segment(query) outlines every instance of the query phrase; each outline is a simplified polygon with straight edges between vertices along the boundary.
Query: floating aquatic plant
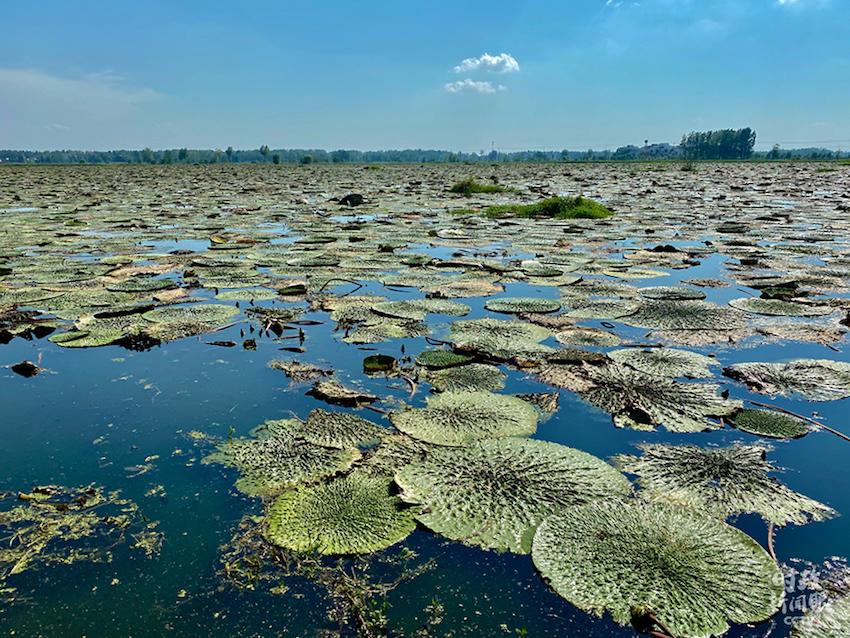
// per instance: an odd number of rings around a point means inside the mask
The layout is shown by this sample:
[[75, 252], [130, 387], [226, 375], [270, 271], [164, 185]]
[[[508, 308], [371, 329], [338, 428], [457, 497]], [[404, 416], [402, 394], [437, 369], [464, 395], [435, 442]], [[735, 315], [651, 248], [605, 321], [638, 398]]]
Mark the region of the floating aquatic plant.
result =
[[778, 299], [767, 299], [746, 297], [730, 300], [729, 305], [734, 308], [752, 314], [762, 315], [806, 317], [829, 315], [835, 310], [827, 306], [816, 306]]
[[631, 623], [644, 628], [665, 628], [678, 638], [707, 638], [725, 633], [732, 623], [756, 623], [771, 617], [779, 608], [784, 596], [784, 581], [778, 566], [758, 544], [742, 532], [720, 521], [687, 508], [648, 502], [597, 501], [580, 507], [564, 509], [545, 520], [535, 534], [532, 551], [533, 563], [556, 592], [578, 608], [601, 616], [606, 610], [621, 626]]
[[[618, 364], [611, 364], [603, 366], [585, 365], [572, 370], [570, 376], [565, 377], [562, 386], [580, 393], [589, 402], [612, 415], [615, 425], [642, 430], [650, 430], [660, 425], [673, 432], [695, 432], [718, 427], [709, 417], [728, 416], [741, 406], [740, 402], [727, 399], [720, 394], [718, 385], [707, 383], [685, 383], [666, 378], [646, 374]], [[547, 379], [547, 366], [542, 366], [540, 378]]]
[[310, 412], [304, 425], [300, 428], [299, 433], [302, 438], [310, 443], [327, 447], [342, 449], [351, 449], [367, 446], [378, 442], [386, 432], [384, 428], [353, 414], [342, 412], [331, 412], [320, 409]]
[[623, 299], [589, 299], [584, 301], [578, 302], [573, 304], [573, 309], [566, 313], [568, 317], [576, 320], [597, 319], [617, 319], [625, 317], [636, 312], [641, 305], [633, 300]]
[[695, 288], [675, 286], [653, 286], [639, 289], [640, 295], [648, 299], [673, 301], [674, 300], [703, 300], [706, 296], [705, 292]]
[[696, 300], [675, 301], [667, 300], [650, 300], [641, 305], [635, 312], [623, 318], [623, 322], [633, 326], [653, 329], [668, 330], [732, 330], [742, 328], [746, 326], [744, 315], [734, 310], [718, 306], [709, 302]]
[[456, 366], [429, 372], [425, 378], [437, 391], [494, 391], [502, 389], [505, 384], [506, 375], [497, 367], [485, 364], [472, 363], [466, 365]]
[[390, 494], [390, 482], [376, 477], [363, 476], [355, 474], [318, 485], [300, 487], [283, 493], [272, 504], [266, 517], [267, 523], [265, 534], [269, 541], [290, 550], [336, 555], [369, 553], [386, 548], [402, 540], [416, 528], [413, 508], [405, 507], [398, 497]]
[[647, 349], [633, 348], [627, 348], [610, 352], [608, 356], [617, 363], [627, 365], [641, 372], [653, 375], [673, 378], [678, 377], [703, 378], [711, 376], [710, 366], [714, 365], [716, 361], [710, 357], [689, 351], [669, 348], [651, 348]]
[[568, 345], [603, 346], [618, 346], [621, 342], [620, 337], [613, 333], [595, 328], [581, 327], [577, 327], [559, 331], [555, 335], [555, 339], [560, 343]]
[[821, 605], [811, 609], [792, 625], [791, 636], [795, 638], [837, 638], [846, 636], [850, 627], [850, 595], [844, 595], [827, 601]]
[[426, 350], [416, 356], [416, 363], [422, 367], [439, 369], [446, 368], [471, 362], [474, 358], [469, 355], [461, 353], [456, 353], [450, 350]]
[[466, 445], [476, 440], [506, 436], [528, 436], [535, 432], [538, 419], [537, 413], [532, 406], [518, 398], [486, 392], [452, 391], [429, 397], [424, 408], [416, 408], [390, 414], [392, 423], [398, 430], [423, 441], [439, 445], [456, 446]]
[[377, 314], [413, 321], [421, 321], [430, 313], [444, 314], [454, 316], [464, 316], [470, 312], [470, 308], [466, 304], [446, 299], [428, 299], [378, 302], [370, 307]]
[[458, 348], [483, 353], [498, 359], [531, 358], [538, 357], [553, 349], [538, 343], [552, 334], [546, 328], [525, 322], [514, 320], [500, 320], [486, 318], [482, 319], [456, 321], [452, 323], [450, 338]]
[[485, 308], [490, 311], [510, 314], [529, 313], [544, 313], [555, 312], [560, 309], [561, 305], [558, 301], [543, 298], [523, 297], [506, 297], [502, 298], [492, 299], [485, 302]]
[[661, 500], [724, 518], [744, 513], [757, 513], [769, 522], [781, 526], [791, 523], [801, 525], [813, 520], [818, 521], [835, 515], [834, 510], [788, 488], [771, 475], [778, 470], [765, 459], [769, 448], [756, 445], [734, 445], [722, 448], [652, 444], [639, 444], [642, 453], [640, 457], [624, 455], [617, 458], [617, 465], [623, 471], [637, 476], [641, 495], [650, 500]]
[[193, 304], [186, 306], [172, 306], [157, 308], [144, 313], [142, 317], [146, 320], [153, 323], [173, 323], [191, 322], [219, 324], [225, 323], [240, 312], [238, 308], [229, 305], [215, 304]]
[[796, 359], [791, 361], [782, 363], [755, 362], [734, 364], [724, 369], [724, 374], [746, 385], [753, 391], [772, 396], [798, 394], [809, 400], [816, 401], [826, 401], [842, 399], [850, 396], [850, 363], [819, 359]]
[[226, 441], [220, 444], [217, 451], [204, 459], [204, 463], [217, 463], [236, 468], [241, 475], [236, 484], [237, 489], [251, 496], [270, 497], [296, 485], [313, 483], [347, 470], [361, 455], [357, 449], [338, 450], [308, 443], [299, 435], [300, 423], [293, 420], [267, 422], [265, 428], [260, 435], [254, 438], [239, 438]]
[[761, 409], [745, 409], [736, 413], [732, 419], [732, 424], [738, 429], [748, 433], [771, 438], [788, 439], [802, 437], [811, 431], [811, 427], [804, 421], [793, 416], [773, 410]]
[[481, 442], [465, 447], [429, 451], [424, 458], [399, 469], [395, 476], [404, 500], [424, 507], [417, 519], [434, 531], [450, 538], [490, 549], [526, 553], [530, 550], [532, 536], [536, 527], [549, 513], [601, 498], [619, 498], [629, 493], [629, 482], [620, 473], [600, 459], [581, 451], [554, 443], [509, 437]]

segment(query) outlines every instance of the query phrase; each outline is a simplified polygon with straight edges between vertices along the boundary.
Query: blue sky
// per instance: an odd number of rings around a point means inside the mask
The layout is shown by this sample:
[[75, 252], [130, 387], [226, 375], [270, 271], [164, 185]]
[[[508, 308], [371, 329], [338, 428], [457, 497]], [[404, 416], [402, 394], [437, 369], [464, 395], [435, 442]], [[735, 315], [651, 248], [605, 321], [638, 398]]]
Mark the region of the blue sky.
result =
[[581, 149], [677, 140], [688, 130], [751, 125], [758, 131], [760, 148], [774, 143], [850, 148], [850, 0], [683, 0], [437, 1], [325, 2], [150, 0], [139, 2], [41, 0], [30, 2], [5, 1], [0, 17], [0, 149], [223, 147], [396, 148], [421, 147], [460, 150], [546, 148]]

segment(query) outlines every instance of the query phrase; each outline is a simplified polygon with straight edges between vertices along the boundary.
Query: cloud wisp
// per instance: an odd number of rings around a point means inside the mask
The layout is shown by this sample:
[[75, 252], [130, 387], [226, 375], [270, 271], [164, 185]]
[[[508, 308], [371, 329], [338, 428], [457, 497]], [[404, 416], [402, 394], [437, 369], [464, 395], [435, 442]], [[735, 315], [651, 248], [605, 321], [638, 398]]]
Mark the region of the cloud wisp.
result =
[[506, 87], [500, 84], [496, 85], [488, 81], [478, 81], [467, 78], [467, 79], [446, 83], [444, 86], [444, 90], [449, 93], [465, 93], [492, 94], [506, 90]]
[[122, 146], [137, 139], [145, 136], [154, 117], [153, 109], [164, 101], [165, 95], [151, 88], [130, 84], [122, 77], [110, 72], [103, 72], [71, 77], [55, 75], [39, 69], [6, 67], [0, 67], [0, 139], [4, 140], [6, 146], [26, 148], [57, 148], [75, 146], [83, 148]]
[[473, 72], [478, 70], [502, 74], [519, 72], [520, 68], [518, 61], [511, 55], [507, 53], [502, 53], [498, 55], [492, 55], [485, 53], [478, 57], [466, 58], [453, 68], [454, 73], [460, 74]]

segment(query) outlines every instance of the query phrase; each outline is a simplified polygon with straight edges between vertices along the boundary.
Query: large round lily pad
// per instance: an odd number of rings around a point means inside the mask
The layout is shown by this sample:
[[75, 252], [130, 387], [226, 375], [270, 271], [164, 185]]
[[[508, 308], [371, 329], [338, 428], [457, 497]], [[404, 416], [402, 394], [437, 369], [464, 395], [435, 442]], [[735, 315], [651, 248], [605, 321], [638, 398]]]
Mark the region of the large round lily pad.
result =
[[734, 445], [722, 448], [652, 444], [639, 444], [643, 454], [639, 457], [627, 455], [617, 456], [617, 464], [624, 472], [637, 475], [641, 490], [640, 494], [650, 500], [662, 500], [723, 518], [745, 513], [756, 513], [775, 525], [800, 524], [824, 519], [836, 515], [831, 508], [790, 489], [770, 475], [777, 470], [765, 458], [768, 449], [758, 445]]
[[210, 323], [225, 323], [239, 313], [239, 309], [231, 305], [215, 304], [194, 304], [183, 306], [167, 306], [158, 308], [145, 312], [142, 316], [145, 320], [155, 323], [189, 322]]
[[[720, 427], [717, 423], [709, 421], [708, 417], [728, 416], [741, 407], [741, 402], [729, 400], [722, 396], [718, 385], [707, 383], [685, 383], [668, 378], [649, 375], [618, 364], [611, 364], [603, 366], [568, 366], [571, 375], [560, 375], [561, 386], [580, 393], [583, 398], [612, 415], [615, 425], [649, 431], [659, 424], [673, 432], [695, 432]], [[548, 371], [549, 365], [541, 368], [541, 379], [552, 378]]]
[[814, 306], [786, 300], [745, 297], [732, 300], [728, 304], [734, 308], [751, 314], [775, 316], [790, 316], [803, 317], [828, 315], [835, 311], [832, 307], [824, 306]]
[[604, 461], [584, 452], [554, 443], [529, 439], [506, 438], [479, 442], [468, 447], [431, 450], [424, 458], [400, 469], [396, 474], [396, 481], [402, 489], [402, 499], [425, 507], [418, 519], [429, 528], [447, 537], [490, 549], [526, 553], [530, 550], [534, 528], [549, 514], [564, 508], [602, 498], [619, 498], [629, 493], [630, 487], [628, 480]]
[[333, 412], [320, 409], [316, 409], [310, 413], [305, 424], [300, 428], [300, 436], [308, 442], [326, 447], [342, 449], [351, 449], [370, 445], [379, 441], [387, 432], [384, 428], [353, 414], [337, 411]]
[[503, 298], [491, 299], [485, 302], [485, 308], [490, 311], [509, 314], [530, 313], [545, 313], [554, 312], [560, 309], [561, 305], [558, 301], [543, 298], [525, 297], [505, 297]]
[[452, 323], [450, 338], [459, 349], [480, 352], [498, 359], [535, 358], [553, 349], [538, 343], [551, 335], [549, 330], [541, 326], [517, 320], [500, 320], [486, 318], [482, 319], [456, 321]]
[[454, 391], [428, 397], [425, 408], [417, 408], [391, 414], [392, 423], [399, 430], [413, 437], [429, 443], [451, 446], [462, 446], [477, 440], [507, 436], [528, 436], [536, 431], [538, 416], [533, 406], [518, 398], [486, 392]]
[[793, 624], [791, 634], [792, 638], [846, 638], [850, 633], [850, 596], [846, 592], [843, 596], [837, 597], [809, 610], [798, 621]]
[[692, 300], [677, 301], [665, 300], [645, 301], [636, 312], [622, 319], [623, 323], [638, 327], [662, 330], [721, 330], [726, 331], [744, 328], [746, 324], [745, 316], [738, 312], [706, 301]]
[[689, 509], [659, 503], [600, 501], [555, 513], [540, 525], [534, 538], [532, 552], [533, 563], [557, 593], [581, 609], [600, 616], [607, 610], [618, 624], [651, 624], [650, 618], [654, 616], [678, 638], [707, 638], [725, 633], [732, 623], [753, 623], [765, 620], [777, 611], [783, 599], [784, 587], [782, 572], [761, 546], [742, 532], [718, 520]]
[[744, 409], [735, 414], [732, 423], [737, 429], [748, 433], [770, 438], [788, 439], [801, 437], [809, 433], [811, 427], [804, 421], [793, 416], [773, 410], [759, 409]]
[[300, 484], [313, 483], [347, 470], [361, 455], [357, 449], [338, 450], [316, 445], [303, 440], [299, 434], [300, 424], [293, 420], [266, 422], [262, 435], [255, 438], [242, 438], [226, 441], [220, 445], [218, 451], [206, 457], [203, 463], [219, 463], [236, 468], [241, 474], [236, 483], [237, 489], [251, 496], [269, 497]]
[[402, 540], [415, 529], [414, 510], [402, 503], [398, 497], [391, 494], [389, 481], [376, 477], [354, 474], [325, 484], [301, 487], [282, 493], [269, 508], [265, 534], [269, 541], [287, 549], [303, 552], [314, 551], [319, 553], [336, 555], [369, 553], [386, 548]]
[[689, 351], [670, 348], [652, 348], [648, 349], [630, 348], [611, 351], [608, 356], [618, 363], [627, 365], [641, 372], [652, 375], [675, 378], [676, 377], [703, 378], [711, 376], [710, 366], [717, 362], [713, 359], [701, 354]]
[[825, 401], [842, 399], [850, 396], [850, 364], [846, 362], [816, 359], [798, 359], [781, 363], [768, 363], [756, 362], [735, 364], [724, 369], [724, 374], [745, 384], [753, 391], [773, 396], [798, 394], [811, 401]]
[[498, 368], [487, 364], [472, 363], [467, 365], [457, 366], [428, 372], [426, 379], [433, 388], [439, 391], [494, 391], [502, 389], [505, 384], [506, 375]]

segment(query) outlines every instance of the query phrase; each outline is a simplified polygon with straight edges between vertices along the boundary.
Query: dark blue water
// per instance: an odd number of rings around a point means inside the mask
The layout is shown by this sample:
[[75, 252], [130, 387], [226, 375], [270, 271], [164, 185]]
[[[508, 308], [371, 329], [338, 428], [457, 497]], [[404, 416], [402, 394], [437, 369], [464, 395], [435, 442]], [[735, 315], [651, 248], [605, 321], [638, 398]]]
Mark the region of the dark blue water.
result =
[[[211, 448], [185, 435], [195, 429], [223, 438], [232, 430], [242, 436], [265, 420], [306, 414], [324, 404], [306, 394], [310, 386], [292, 386], [283, 373], [266, 367], [269, 360], [294, 356], [279, 349], [289, 344], [251, 333], [251, 323], [242, 322], [222, 332], [165, 344], [141, 353], [112, 346], [93, 349], [64, 349], [45, 340], [16, 339], [0, 348], [0, 365], [37, 359], [48, 372], [28, 380], [0, 367], [2, 454], [0, 489], [23, 490], [38, 484], [84, 485], [97, 482], [138, 502], [146, 516], [159, 522], [166, 539], [160, 556], [151, 560], [118, 546], [113, 563], [38, 569], [22, 574], [12, 583], [31, 600], [0, 610], [0, 634], [23, 636], [313, 636], [318, 628], [333, 629], [322, 592], [304, 582], [293, 582], [290, 594], [281, 596], [229, 588], [217, 574], [220, 546], [228, 541], [242, 515], [261, 512], [259, 503], [234, 491], [235, 472], [199, 461]], [[632, 636], [632, 631], [580, 612], [552, 593], [534, 571], [530, 557], [492, 553], [446, 541], [419, 529], [404, 544], [424, 558], [434, 557], [438, 567], [391, 593], [389, 615], [394, 630], [410, 632], [425, 623], [425, 607], [436, 597], [446, 607], [439, 632], [450, 631], [457, 636], [509, 636], [524, 628], [530, 636]], [[604, 458], [630, 451], [641, 441], [719, 445], [761, 439], [730, 429], [698, 434], [645, 433], [614, 428], [608, 415], [562, 391], [560, 411], [540, 426], [536, 437], [578, 448]], [[773, 443], [772, 462], [786, 469], [780, 478], [790, 487], [844, 512], [850, 512], [850, 474], [845, 470], [850, 444], [824, 432], [815, 432], [799, 440]], [[304, 316], [324, 323], [303, 328], [306, 335], [304, 361], [329, 364], [343, 380], [355, 381], [378, 395], [407, 400], [409, 388], [402, 381], [363, 377], [362, 358], [376, 352], [398, 357], [430, 348], [422, 338], [399, 340], [360, 348], [340, 342], [325, 312], [309, 312]], [[797, 558], [818, 562], [830, 556], [850, 554], [850, 521], [842, 518], [777, 531], [776, 551], [780, 561]], [[846, 354], [823, 346], [790, 342], [735, 348], [695, 348], [716, 355], [721, 366], [741, 361], [774, 361], [805, 357], [850, 361]], [[849, 400], [820, 403], [780, 399], [775, 404], [808, 415], [815, 410], [832, 426], [850, 433]], [[630, 281], [636, 285], [667, 285], [693, 277], [724, 277], [722, 256], [710, 256], [700, 266], [655, 279]], [[760, 627], [732, 629], [731, 636], [785, 636], [789, 631], [781, 615]], [[552, 390], [522, 372], [505, 368], [509, 379], [506, 393]], [[558, 287], [508, 284], [503, 296], [558, 296]], [[742, 517], [734, 523], [764, 545], [767, 533], [765, 524], [754, 517]], [[370, 283], [356, 294], [373, 292], [397, 299], [421, 297], [415, 289], [388, 290]], [[211, 340], [241, 340], [257, 337], [256, 351], [207, 345]], [[744, 293], [735, 287], [706, 290], [711, 300], [723, 303]], [[155, 252], [198, 247], [194, 243], [150, 242], [144, 245]], [[153, 471], [131, 479], [126, 469], [153, 455]], [[732, 398], [768, 400], [728, 381]], [[453, 318], [430, 315], [433, 336], [440, 336]], [[474, 309], [468, 318], [488, 315], [482, 298], [462, 299]], [[616, 324], [618, 333], [641, 339], [645, 331]], [[428, 393], [422, 385], [412, 403], [421, 405]], [[145, 496], [154, 486], [162, 486], [165, 495]], [[361, 410], [360, 415], [381, 422], [381, 415]], [[581, 325], [601, 326], [596, 320]]]

